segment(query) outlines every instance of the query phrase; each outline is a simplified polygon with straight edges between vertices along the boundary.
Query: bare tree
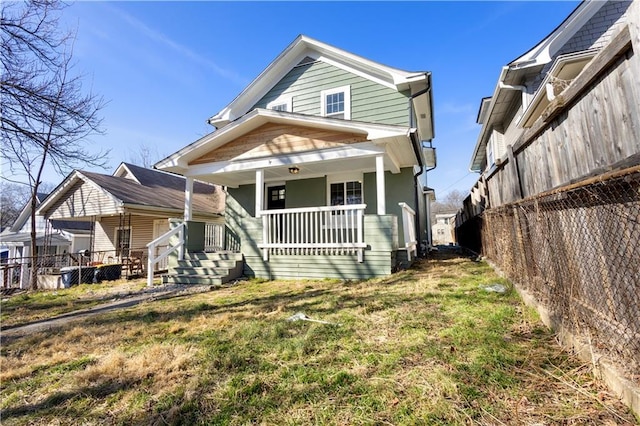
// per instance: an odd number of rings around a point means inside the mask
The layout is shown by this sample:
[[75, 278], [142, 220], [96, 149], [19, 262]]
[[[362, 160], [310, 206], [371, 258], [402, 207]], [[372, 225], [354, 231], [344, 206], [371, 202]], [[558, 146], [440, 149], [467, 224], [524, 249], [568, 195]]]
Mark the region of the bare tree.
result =
[[157, 161], [166, 156], [160, 156], [156, 146], [150, 146], [143, 143], [140, 143], [137, 151], [130, 150], [128, 161], [133, 164], [141, 166], [147, 168], [151, 168]]
[[[0, 132], [3, 142], [2, 161], [14, 175], [26, 176], [30, 188], [31, 208], [31, 256], [37, 255], [36, 236], [36, 196], [39, 190], [45, 165], [50, 164], [59, 174], [65, 174], [79, 164], [104, 167], [108, 151], [90, 152], [85, 145], [88, 136], [102, 132], [100, 112], [104, 105], [103, 99], [91, 93], [83, 94], [81, 77], [72, 75], [72, 34], [61, 32], [57, 21], [65, 5], [57, 0], [32, 0], [27, 2], [3, 2], [2, 7], [0, 31], [1, 37], [1, 58], [3, 69], [0, 85]], [[31, 288], [37, 288], [37, 269], [33, 267], [31, 277]]]
[[25, 187], [22, 185], [0, 181], [0, 230], [12, 225], [18, 217], [22, 209], [29, 198], [29, 194], [25, 191]]

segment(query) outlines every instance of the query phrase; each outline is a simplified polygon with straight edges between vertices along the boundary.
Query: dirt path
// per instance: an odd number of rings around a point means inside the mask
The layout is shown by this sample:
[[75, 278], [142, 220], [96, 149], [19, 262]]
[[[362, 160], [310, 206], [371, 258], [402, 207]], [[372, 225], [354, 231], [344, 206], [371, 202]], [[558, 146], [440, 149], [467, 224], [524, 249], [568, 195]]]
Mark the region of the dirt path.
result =
[[23, 337], [32, 333], [55, 329], [59, 327], [97, 315], [134, 306], [144, 302], [165, 299], [190, 294], [211, 291], [211, 286], [198, 286], [172, 285], [158, 288], [145, 289], [138, 293], [128, 294], [124, 296], [115, 295], [119, 299], [85, 309], [77, 310], [53, 317], [22, 324], [3, 327], [0, 333], [0, 342], [5, 344], [8, 340]]

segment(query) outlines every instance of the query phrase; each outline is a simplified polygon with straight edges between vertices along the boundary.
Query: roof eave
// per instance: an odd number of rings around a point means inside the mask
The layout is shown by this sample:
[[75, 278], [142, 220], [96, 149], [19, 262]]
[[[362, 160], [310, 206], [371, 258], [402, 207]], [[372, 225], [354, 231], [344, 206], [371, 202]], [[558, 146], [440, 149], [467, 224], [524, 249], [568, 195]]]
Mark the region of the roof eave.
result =
[[339, 67], [352, 69], [399, 91], [408, 89], [413, 82], [418, 82], [427, 78], [425, 73], [410, 72], [386, 66], [303, 35], [300, 35], [286, 48], [227, 106], [207, 120], [208, 123], [219, 128], [227, 125], [232, 121], [247, 113], [251, 107], [263, 97], [273, 86], [279, 80], [306, 56], [311, 56], [317, 59], [322, 59]]
[[298, 114], [257, 108], [227, 126], [202, 138], [153, 166], [161, 170], [182, 174], [186, 172], [189, 162], [202, 155], [206, 151], [217, 148], [210, 145], [217, 143], [221, 146], [249, 131], [269, 122], [287, 123], [293, 125], [314, 127], [346, 132], [366, 134], [369, 139], [378, 139], [406, 134], [408, 127], [374, 123], [369, 123], [310, 115]]
[[509, 63], [509, 65], [515, 68], [519, 68], [548, 63], [563, 45], [581, 28], [585, 25], [606, 2], [597, 0], [585, 0], [580, 3], [562, 23], [557, 27], [546, 37], [531, 49], [519, 57]]

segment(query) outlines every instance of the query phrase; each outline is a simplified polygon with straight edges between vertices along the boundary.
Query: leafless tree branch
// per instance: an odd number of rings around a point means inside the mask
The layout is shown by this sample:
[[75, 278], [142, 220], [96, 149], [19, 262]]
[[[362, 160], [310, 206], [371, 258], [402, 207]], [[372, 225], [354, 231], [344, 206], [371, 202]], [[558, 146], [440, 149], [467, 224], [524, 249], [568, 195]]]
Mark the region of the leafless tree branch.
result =
[[[26, 174], [30, 185], [32, 216], [32, 235], [31, 254], [36, 255], [36, 228], [35, 224], [36, 198], [45, 166], [49, 163], [59, 174], [65, 174], [79, 165], [104, 167], [109, 150], [96, 152], [87, 148], [88, 137], [102, 133], [100, 112], [105, 105], [103, 98], [92, 93], [84, 93], [82, 86], [82, 76], [72, 75], [73, 33], [60, 31], [59, 22], [60, 13], [67, 6], [57, 0], [31, 0], [26, 2], [2, 2], [0, 29], [0, 59], [3, 71], [0, 81], [0, 134], [3, 142], [2, 161], [7, 164], [11, 172]], [[36, 269], [32, 268], [31, 288], [36, 288]]]

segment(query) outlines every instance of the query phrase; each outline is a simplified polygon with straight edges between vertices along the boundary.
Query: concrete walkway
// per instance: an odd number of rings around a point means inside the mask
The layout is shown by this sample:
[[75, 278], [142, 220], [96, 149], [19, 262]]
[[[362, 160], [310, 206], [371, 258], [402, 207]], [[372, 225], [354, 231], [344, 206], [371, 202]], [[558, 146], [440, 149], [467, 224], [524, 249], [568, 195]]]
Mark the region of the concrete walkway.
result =
[[176, 285], [163, 285], [163, 286], [146, 289], [136, 293], [123, 295], [117, 294], [113, 296], [118, 300], [116, 300], [85, 309], [74, 311], [57, 316], [28, 323], [3, 327], [0, 332], [0, 342], [4, 344], [7, 340], [20, 338], [32, 333], [51, 330], [97, 315], [134, 306], [146, 301], [151, 301], [171, 298], [190, 294], [206, 292], [213, 290], [212, 286]]

